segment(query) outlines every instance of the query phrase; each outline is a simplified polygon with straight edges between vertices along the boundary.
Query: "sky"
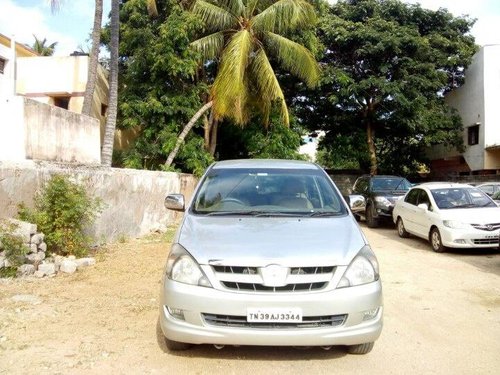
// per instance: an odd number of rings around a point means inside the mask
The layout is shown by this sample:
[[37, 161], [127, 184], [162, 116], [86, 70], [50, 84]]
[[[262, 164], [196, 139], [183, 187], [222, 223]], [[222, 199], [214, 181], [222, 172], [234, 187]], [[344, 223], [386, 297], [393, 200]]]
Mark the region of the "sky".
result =
[[[39, 39], [47, 38], [47, 45], [57, 41], [55, 55], [61, 56], [68, 55], [81, 47], [86, 51], [90, 50], [90, 44], [89, 40], [93, 22], [95, 0], [60, 0], [61, 5], [58, 11], [53, 13], [50, 7], [50, 0], [0, 0], [0, 33], [10, 37], [15, 36], [16, 41], [31, 46], [34, 42], [34, 34]], [[500, 44], [500, 0], [403, 0], [409, 3], [419, 3], [425, 8], [436, 10], [441, 7], [446, 8], [456, 16], [467, 15], [477, 19], [472, 32], [476, 39], [476, 43], [480, 45], [493, 44]], [[110, 0], [104, 0], [104, 9], [103, 18], [106, 22], [110, 7]], [[334, 3], [337, 0], [329, 0]]]

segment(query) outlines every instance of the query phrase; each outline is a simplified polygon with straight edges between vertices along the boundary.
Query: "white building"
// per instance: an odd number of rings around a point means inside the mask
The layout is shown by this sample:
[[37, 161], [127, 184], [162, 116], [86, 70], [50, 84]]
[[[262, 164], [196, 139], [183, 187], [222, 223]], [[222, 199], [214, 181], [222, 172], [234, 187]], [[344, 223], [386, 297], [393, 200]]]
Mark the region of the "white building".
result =
[[500, 174], [500, 45], [486, 45], [481, 48], [474, 58], [465, 75], [465, 84], [447, 95], [446, 102], [451, 106], [457, 109], [462, 119], [464, 130], [464, 136], [465, 153], [460, 153], [443, 145], [433, 147], [429, 153], [432, 162], [431, 167], [431, 172], [436, 175]]

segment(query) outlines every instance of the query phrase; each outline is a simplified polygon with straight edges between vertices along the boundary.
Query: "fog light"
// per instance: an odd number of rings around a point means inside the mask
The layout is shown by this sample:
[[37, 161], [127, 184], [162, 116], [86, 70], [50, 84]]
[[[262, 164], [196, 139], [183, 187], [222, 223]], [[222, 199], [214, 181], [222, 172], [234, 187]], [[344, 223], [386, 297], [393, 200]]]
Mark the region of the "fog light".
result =
[[182, 320], [184, 320], [184, 317], [183, 310], [175, 308], [167, 307], [167, 309], [170, 315], [177, 319]]
[[466, 244], [466, 241], [463, 239], [456, 239], [458, 240], [454, 240], [454, 243], [462, 244]]
[[375, 308], [377, 309], [368, 310], [363, 313], [363, 321], [365, 321], [373, 319], [376, 317], [379, 311], [379, 308]]

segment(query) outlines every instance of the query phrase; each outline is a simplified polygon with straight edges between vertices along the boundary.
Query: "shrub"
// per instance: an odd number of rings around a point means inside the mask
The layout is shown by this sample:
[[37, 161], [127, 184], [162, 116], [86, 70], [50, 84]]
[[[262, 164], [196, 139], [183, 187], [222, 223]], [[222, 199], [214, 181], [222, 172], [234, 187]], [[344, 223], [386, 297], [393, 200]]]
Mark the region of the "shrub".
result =
[[19, 236], [14, 234], [16, 228], [16, 224], [5, 222], [0, 222], [0, 247], [5, 253], [5, 257], [9, 262], [12, 268], [16, 268], [24, 263], [25, 257], [29, 250], [25, 244], [23, 243], [23, 239]]
[[21, 219], [37, 224], [39, 230], [45, 234], [45, 240], [49, 249], [53, 252], [62, 255], [67, 255], [71, 254], [79, 257], [87, 254], [90, 247], [90, 239], [83, 230], [94, 222], [96, 216], [102, 209], [101, 201], [89, 195], [84, 187], [69, 180], [68, 176], [60, 175], [54, 175], [34, 196], [34, 209], [30, 209], [23, 204], [19, 205], [19, 215]]

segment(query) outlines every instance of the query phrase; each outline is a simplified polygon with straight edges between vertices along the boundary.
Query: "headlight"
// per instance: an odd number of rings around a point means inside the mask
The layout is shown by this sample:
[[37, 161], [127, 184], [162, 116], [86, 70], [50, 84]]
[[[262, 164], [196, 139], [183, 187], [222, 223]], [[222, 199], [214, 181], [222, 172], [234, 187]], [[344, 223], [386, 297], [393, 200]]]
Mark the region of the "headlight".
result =
[[378, 196], [374, 198], [375, 202], [376, 202], [384, 206], [391, 206], [392, 204], [387, 198], [380, 196]]
[[352, 261], [344, 274], [337, 287], [340, 288], [361, 285], [373, 282], [379, 279], [379, 265], [374, 253], [368, 245], [363, 247]]
[[173, 244], [167, 261], [166, 270], [166, 275], [169, 279], [186, 284], [208, 287], [212, 287], [209, 281], [197, 263], [185, 249], [180, 244]]
[[451, 220], [444, 220], [443, 222], [444, 226], [454, 229], [465, 229], [469, 227], [470, 225], [459, 221]]

